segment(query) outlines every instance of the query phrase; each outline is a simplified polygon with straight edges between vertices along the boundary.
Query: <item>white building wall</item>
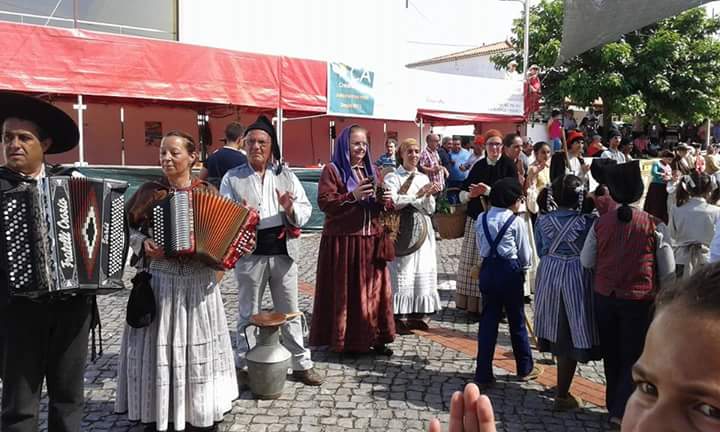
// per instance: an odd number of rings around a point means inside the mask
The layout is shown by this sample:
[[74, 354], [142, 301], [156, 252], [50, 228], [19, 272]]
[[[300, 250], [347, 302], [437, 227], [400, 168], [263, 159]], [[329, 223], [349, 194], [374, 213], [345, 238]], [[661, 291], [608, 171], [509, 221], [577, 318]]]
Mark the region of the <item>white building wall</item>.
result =
[[497, 70], [494, 64], [490, 60], [490, 56], [483, 56], [481, 57], [476, 57], [463, 59], [441, 63], [426, 65], [418, 67], [418, 69], [434, 72], [490, 78], [501, 79], [505, 79], [506, 74], [505, 70]]

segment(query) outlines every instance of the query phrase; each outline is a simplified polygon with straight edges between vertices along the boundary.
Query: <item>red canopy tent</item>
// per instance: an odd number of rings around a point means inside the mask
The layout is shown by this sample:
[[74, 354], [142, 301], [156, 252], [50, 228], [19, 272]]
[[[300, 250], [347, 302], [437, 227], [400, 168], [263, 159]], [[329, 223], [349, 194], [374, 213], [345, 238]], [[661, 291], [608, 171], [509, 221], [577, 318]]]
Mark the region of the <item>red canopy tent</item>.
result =
[[233, 51], [137, 37], [98, 33], [90, 31], [7, 23], [0, 23], [0, 58], [7, 67], [0, 70], [0, 88], [32, 92], [87, 95], [209, 103], [273, 109], [278, 107], [299, 112], [326, 112], [326, 67], [324, 62]]
[[176, 105], [192, 106], [199, 110], [220, 106], [235, 106], [254, 111], [277, 112], [278, 116], [324, 113], [326, 109], [327, 68], [325, 62], [234, 51], [137, 37], [99, 33], [91, 31], [8, 23], [0, 23], [0, 59], [7, 67], [0, 69], [0, 89], [61, 95], [80, 95], [100, 100], [129, 101], [151, 101]]
[[461, 113], [418, 109], [418, 119], [436, 126], [442, 126], [461, 125], [474, 124], [484, 122], [513, 122], [520, 123], [524, 121], [523, 116], [516, 116], [493, 114], [483, 114]]

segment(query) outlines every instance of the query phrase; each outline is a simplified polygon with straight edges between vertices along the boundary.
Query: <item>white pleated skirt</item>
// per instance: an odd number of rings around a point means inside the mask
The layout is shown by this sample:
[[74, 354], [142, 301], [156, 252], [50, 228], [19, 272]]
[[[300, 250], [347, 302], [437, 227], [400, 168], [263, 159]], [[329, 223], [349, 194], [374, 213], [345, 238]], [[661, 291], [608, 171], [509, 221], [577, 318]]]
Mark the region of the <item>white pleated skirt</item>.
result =
[[157, 311], [156, 318], [150, 326], [140, 329], [125, 327], [121, 345], [115, 410], [119, 413], [127, 412], [129, 420], [155, 424], [158, 431], [166, 431], [171, 422], [176, 431], [184, 430], [186, 423], [196, 427], [209, 427], [223, 419], [225, 413], [231, 410], [233, 400], [239, 397], [229, 330], [219, 287], [215, 280], [215, 273], [211, 268], [194, 266], [188, 271], [168, 271], [171, 269], [151, 269], [152, 278], [151, 282], [156, 299]]

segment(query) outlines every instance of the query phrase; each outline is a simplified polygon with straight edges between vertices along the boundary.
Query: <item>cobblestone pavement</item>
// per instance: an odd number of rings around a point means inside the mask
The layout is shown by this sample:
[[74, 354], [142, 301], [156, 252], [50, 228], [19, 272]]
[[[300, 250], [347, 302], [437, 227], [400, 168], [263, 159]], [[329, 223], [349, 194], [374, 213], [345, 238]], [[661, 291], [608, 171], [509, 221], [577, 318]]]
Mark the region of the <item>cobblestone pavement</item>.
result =
[[[289, 380], [282, 398], [274, 401], [255, 401], [247, 390], [243, 391], [220, 427], [220, 431], [356, 431], [413, 432], [426, 430], [429, 419], [436, 417], [446, 420], [450, 395], [471, 380], [475, 365], [473, 357], [424, 337], [414, 335], [400, 336], [391, 346], [396, 354], [390, 358], [356, 355], [341, 355], [322, 350], [313, 351], [313, 358], [317, 369], [327, 376], [327, 382], [321, 387], [307, 387]], [[535, 383], [520, 383], [504, 369], [494, 368], [499, 383], [489, 394], [495, 408], [499, 431], [595, 431], [607, 429], [604, 410], [591, 405], [573, 413], [555, 413], [551, 410], [552, 390]], [[87, 404], [83, 431], [129, 431], [140, 430], [137, 425], [128, 422], [124, 415], [113, 413], [119, 347], [124, 321], [127, 292], [99, 298], [103, 322], [104, 356], [88, 366], [85, 378]], [[453, 307], [454, 278], [460, 246], [459, 241], [440, 241], [438, 250], [440, 281], [444, 310], [434, 317], [430, 327], [444, 327], [464, 333], [472, 340], [477, 333], [477, 323]], [[299, 264], [300, 279], [314, 286], [319, 235], [307, 235], [303, 240], [304, 258]], [[229, 272], [223, 280], [222, 291], [234, 340], [237, 307], [236, 283]], [[593, 381], [602, 383], [602, 371], [600, 365], [592, 364], [580, 370], [581, 375]], [[299, 305], [309, 318], [312, 311], [312, 296], [302, 292]], [[499, 344], [509, 350], [507, 326], [502, 326]], [[47, 405], [43, 399], [41, 431], [47, 431], [46, 419]], [[269, 296], [265, 297], [265, 307], [270, 307]]]

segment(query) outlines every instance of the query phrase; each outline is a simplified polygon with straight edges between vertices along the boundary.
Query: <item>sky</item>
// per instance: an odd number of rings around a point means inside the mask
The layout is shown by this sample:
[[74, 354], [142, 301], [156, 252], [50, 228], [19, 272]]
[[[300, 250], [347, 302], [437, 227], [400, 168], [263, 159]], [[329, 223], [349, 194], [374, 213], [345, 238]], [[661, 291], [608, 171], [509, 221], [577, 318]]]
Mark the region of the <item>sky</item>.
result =
[[[214, 0], [210, 9], [203, 0], [180, 0], [180, 38], [182, 42], [253, 52], [300, 57], [329, 61], [339, 61], [354, 65], [362, 65], [375, 70], [400, 67], [406, 64], [487, 44], [505, 40], [511, 35], [512, 21], [522, 16], [523, 4], [517, 1], [489, 0], [266, 0], [259, 2], [252, 0]], [[720, 0], [705, 6], [720, 14]], [[533, 5], [538, 0], [530, 0]]]
[[[409, 10], [416, 24], [408, 36], [408, 47], [411, 54], [417, 61], [507, 39], [511, 34], [512, 23], [513, 19], [522, 17], [523, 11], [522, 3], [515, 1], [491, 0], [452, 0], [448, 1], [426, 0], [409, 0]], [[715, 15], [720, 15], [720, 0], [704, 5], [711, 15], [714, 9]], [[533, 6], [538, 0], [531, 0]]]

